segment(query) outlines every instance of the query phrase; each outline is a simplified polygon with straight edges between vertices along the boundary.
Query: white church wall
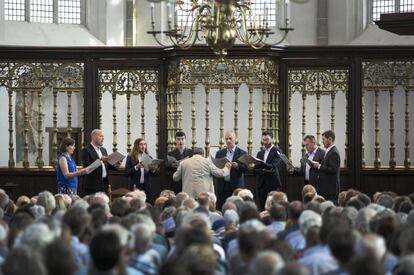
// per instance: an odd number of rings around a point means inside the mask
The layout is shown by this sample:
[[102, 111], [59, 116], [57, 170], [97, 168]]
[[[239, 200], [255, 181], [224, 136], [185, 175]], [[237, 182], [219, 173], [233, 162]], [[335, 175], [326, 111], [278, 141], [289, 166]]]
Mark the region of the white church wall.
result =
[[[145, 127], [145, 137], [149, 154], [156, 159], [157, 156], [156, 149], [157, 137], [156, 139], [157, 129], [156, 125], [157, 105], [156, 98], [154, 93], [147, 93], [145, 97], [144, 106], [145, 119], [144, 123]], [[116, 147], [119, 152], [125, 155], [127, 154], [127, 100], [125, 95], [118, 95], [116, 102], [116, 118], [117, 123], [116, 127], [117, 135], [117, 145]], [[108, 93], [104, 93], [101, 100], [102, 108], [102, 123], [101, 127], [105, 136], [104, 146], [107, 148], [108, 152], [113, 152], [114, 148], [113, 141], [114, 141], [113, 136], [114, 129], [113, 124], [113, 105], [112, 94]], [[131, 124], [131, 150], [135, 139], [142, 137], [141, 132], [141, 101], [140, 96], [131, 96], [131, 116], [130, 120]]]

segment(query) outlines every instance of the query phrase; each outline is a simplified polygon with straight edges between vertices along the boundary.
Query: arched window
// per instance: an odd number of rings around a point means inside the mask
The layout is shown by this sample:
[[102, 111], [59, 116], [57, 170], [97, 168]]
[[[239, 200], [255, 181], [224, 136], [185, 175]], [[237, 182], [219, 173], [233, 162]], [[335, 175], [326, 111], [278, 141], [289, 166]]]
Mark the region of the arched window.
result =
[[[277, 0], [251, 0], [251, 8], [252, 12], [255, 16], [256, 22], [258, 25], [260, 18], [266, 18], [269, 24], [269, 27], [277, 27]], [[193, 19], [190, 12], [187, 11], [191, 9], [192, 1], [190, 0], [182, 0], [181, 5], [175, 4], [175, 13], [176, 21], [178, 26], [185, 25], [183, 26], [188, 26], [192, 24]]]
[[4, 0], [5, 21], [23, 21], [45, 23], [76, 24], [82, 24], [81, 15], [85, 0]]
[[414, 10], [414, 0], [371, 0], [372, 2], [372, 20], [375, 21], [380, 20], [380, 14], [396, 13], [413, 12]]

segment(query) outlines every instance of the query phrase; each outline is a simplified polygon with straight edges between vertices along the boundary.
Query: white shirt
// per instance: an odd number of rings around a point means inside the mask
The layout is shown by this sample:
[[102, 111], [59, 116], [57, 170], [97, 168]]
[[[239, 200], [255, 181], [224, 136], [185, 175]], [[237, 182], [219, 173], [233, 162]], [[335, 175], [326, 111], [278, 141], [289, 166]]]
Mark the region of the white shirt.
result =
[[[335, 145], [336, 144], [332, 144], [331, 146], [326, 149], [324, 157], [325, 158], [328, 153]], [[319, 164], [318, 169], [320, 169], [321, 165], [322, 164]]]
[[[307, 162], [305, 165], [305, 180], [308, 181], [309, 181], [310, 175], [310, 168], [311, 168]], [[308, 156], [307, 158], [312, 161], [313, 161], [315, 155], [318, 148], [317, 146], [314, 151], [310, 152], [308, 152]]]
[[326, 149], [324, 157], [328, 154], [328, 153], [335, 145], [336, 144], [332, 144], [331, 146]]
[[[134, 167], [137, 172], [139, 168], [140, 170], [140, 183], [144, 183], [145, 169], [144, 167], [138, 168], [136, 166]], [[139, 154], [138, 157], [138, 162], [141, 162], [141, 156], [143, 155]]]
[[[99, 159], [103, 156], [101, 151], [100, 148], [101, 147], [98, 147], [91, 143], [91, 144], [95, 150], [98, 155]], [[105, 165], [103, 161], [102, 164], [102, 178], [106, 178], [107, 176], [106, 166]]]
[[[235, 146], [231, 149], [227, 148], [226, 157], [231, 163], [233, 160], [234, 152], [236, 148], [236, 146]], [[226, 181], [230, 181], [230, 174], [228, 174], [228, 175], [224, 177], [225, 182]]]
[[273, 148], [273, 144], [272, 146], [266, 149], [265, 148], [264, 158], [263, 160], [266, 164], [266, 161], [271, 149]]

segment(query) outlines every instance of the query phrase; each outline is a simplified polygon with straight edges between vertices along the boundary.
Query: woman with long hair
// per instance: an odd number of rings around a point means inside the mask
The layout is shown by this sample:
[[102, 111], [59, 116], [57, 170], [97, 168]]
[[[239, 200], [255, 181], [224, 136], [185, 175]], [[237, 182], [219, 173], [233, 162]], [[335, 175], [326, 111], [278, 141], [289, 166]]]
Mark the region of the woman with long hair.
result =
[[57, 193], [61, 194], [76, 195], [77, 193], [78, 177], [87, 173], [87, 168], [77, 170], [77, 166], [75, 162], [72, 157], [75, 150], [75, 141], [71, 138], [64, 138], [61, 142], [59, 147], [58, 158], [58, 162], [56, 166], [57, 182]]
[[147, 171], [142, 162], [142, 158], [143, 154], [147, 154], [151, 158], [148, 154], [146, 142], [144, 138], [139, 138], [134, 141], [133, 147], [130, 153], [127, 157], [125, 168], [125, 175], [128, 179], [128, 189], [133, 190], [136, 188], [142, 190], [146, 193], [147, 200], [151, 199], [150, 198], [151, 192], [150, 175], [152, 175], [158, 167], [150, 166]]

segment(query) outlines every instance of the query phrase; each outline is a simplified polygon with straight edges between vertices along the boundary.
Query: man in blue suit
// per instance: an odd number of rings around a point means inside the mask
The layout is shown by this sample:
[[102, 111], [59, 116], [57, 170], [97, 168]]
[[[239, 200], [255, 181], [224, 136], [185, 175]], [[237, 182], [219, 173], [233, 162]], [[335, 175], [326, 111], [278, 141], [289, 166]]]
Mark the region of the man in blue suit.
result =
[[244, 164], [238, 161], [238, 158], [247, 153], [235, 145], [236, 137], [234, 132], [230, 130], [225, 133], [225, 139], [227, 147], [216, 152], [215, 158], [226, 158], [230, 161], [232, 165], [229, 176], [222, 178], [216, 178], [217, 209], [221, 209], [227, 197], [231, 196], [233, 192], [236, 188], [244, 188], [244, 174], [247, 170], [247, 166]]
[[281, 150], [273, 145], [273, 134], [269, 131], [264, 131], [262, 134], [262, 141], [264, 149], [258, 152], [257, 158], [264, 161], [262, 162], [255, 162], [254, 173], [256, 177], [256, 181], [257, 191], [259, 197], [259, 201], [261, 209], [264, 209], [265, 202], [270, 191], [279, 190], [281, 189], [281, 182], [279, 172], [279, 166], [281, 161], [280, 154]]

